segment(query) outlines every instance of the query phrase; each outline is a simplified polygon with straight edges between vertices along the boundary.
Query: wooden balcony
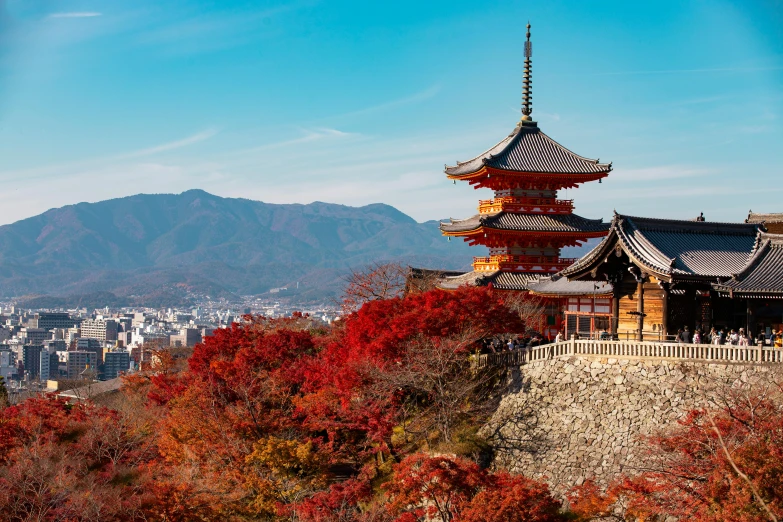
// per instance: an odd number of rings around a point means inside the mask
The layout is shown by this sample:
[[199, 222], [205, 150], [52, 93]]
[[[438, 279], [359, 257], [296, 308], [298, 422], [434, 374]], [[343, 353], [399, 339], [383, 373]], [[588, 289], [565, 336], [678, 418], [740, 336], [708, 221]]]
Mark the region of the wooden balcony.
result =
[[501, 254], [485, 257], [474, 257], [473, 266], [475, 271], [495, 271], [502, 270], [508, 272], [517, 272], [551, 274], [555, 273], [572, 264], [577, 261], [577, 258], [563, 258], [552, 256], [534, 256]]
[[525, 197], [508, 196], [485, 200], [480, 200], [479, 205], [479, 213], [483, 214], [500, 212], [501, 211], [524, 213], [559, 214], [569, 214], [574, 211], [573, 200], [560, 200], [552, 198], [533, 198]]

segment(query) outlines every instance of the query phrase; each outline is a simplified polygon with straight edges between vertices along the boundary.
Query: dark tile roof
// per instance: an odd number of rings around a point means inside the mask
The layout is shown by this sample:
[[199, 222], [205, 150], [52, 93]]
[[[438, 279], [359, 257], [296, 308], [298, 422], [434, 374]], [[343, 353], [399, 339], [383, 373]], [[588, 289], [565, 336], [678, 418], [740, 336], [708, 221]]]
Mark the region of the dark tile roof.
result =
[[690, 277], [703, 278], [729, 277], [744, 266], [754, 248], [760, 225], [671, 220], [626, 216], [617, 214], [613, 219], [607, 237], [590, 252], [573, 265], [561, 271], [558, 275], [567, 277], [582, 275], [609, 253], [619, 243], [620, 247], [643, 268], [663, 276], [686, 279]]
[[569, 280], [564, 277], [555, 279], [549, 278], [542, 278], [538, 281], [532, 282], [526, 286], [533, 293], [539, 295], [546, 296], [587, 295], [603, 295], [612, 294], [613, 288], [610, 283], [599, 281], [577, 280]]
[[755, 213], [751, 211], [748, 216], [745, 222], [748, 223], [760, 224], [767, 223], [783, 223], [783, 213]]
[[510, 272], [497, 272], [489, 281], [493, 286], [495, 288], [503, 290], [523, 290], [527, 289], [529, 283], [536, 281], [540, 278], [540, 274], [530, 274]]
[[610, 224], [604, 223], [601, 219], [593, 220], [584, 218], [574, 214], [520, 214], [505, 212], [501, 212], [494, 214], [479, 214], [464, 220], [452, 220], [448, 223], [441, 223], [440, 227], [443, 232], [466, 232], [478, 229], [480, 227], [503, 230], [535, 231], [548, 232], [603, 232], [608, 230]]
[[518, 125], [510, 135], [486, 152], [466, 162], [460, 162], [455, 166], [445, 168], [446, 174], [456, 176], [472, 173], [486, 166], [502, 170], [541, 173], [586, 174], [608, 173], [611, 169], [611, 164], [602, 164], [595, 160], [580, 156], [567, 149], [542, 132], [536, 125]]
[[729, 280], [722, 284], [712, 285], [718, 290], [744, 294], [758, 294], [765, 295], [776, 294], [783, 297], [783, 234], [768, 234], [762, 233], [759, 237], [757, 248], [744, 267]]
[[491, 272], [474, 272], [476, 271], [463, 274], [459, 276], [441, 278], [437, 286], [442, 289], [450, 290], [458, 288], [465, 285], [472, 286], [486, 286], [490, 284], [495, 288], [503, 290], [525, 290], [528, 283], [536, 281], [542, 276], [539, 274], [534, 274], [503, 272], [499, 271]]
[[481, 273], [473, 271], [474, 272], [468, 272], [460, 275], [443, 277], [438, 281], [437, 286], [442, 289], [451, 290], [464, 286], [483, 286], [486, 284], [488, 276], [492, 276], [496, 274], [496, 272], [489, 272]]

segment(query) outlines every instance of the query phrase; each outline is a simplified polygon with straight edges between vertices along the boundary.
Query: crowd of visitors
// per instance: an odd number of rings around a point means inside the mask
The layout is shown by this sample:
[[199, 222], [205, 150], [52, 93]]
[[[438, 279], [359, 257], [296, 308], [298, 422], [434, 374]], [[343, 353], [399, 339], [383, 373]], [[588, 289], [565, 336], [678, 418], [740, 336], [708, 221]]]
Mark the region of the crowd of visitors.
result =
[[[680, 344], [702, 344], [748, 346], [761, 344], [767, 346], [783, 348], [783, 330], [772, 330], [768, 336], [764, 331], [760, 331], [755, 338], [743, 328], [738, 329], [712, 328], [707, 332], [700, 328], [696, 328], [692, 333], [687, 325], [677, 332], [674, 340]], [[527, 335], [504, 338], [497, 337], [483, 340], [483, 353], [497, 352], [538, 346], [552, 341], [546, 340], [540, 334], [533, 333]], [[611, 334], [605, 330], [595, 336], [602, 340], [611, 340]], [[566, 340], [564, 333], [559, 331], [553, 342], [561, 342]], [[578, 339], [577, 333], [573, 335]]]
[[497, 337], [483, 340], [483, 352], [499, 352], [505, 350], [513, 350], [530, 347], [539, 346], [545, 342], [541, 334], [533, 333], [525, 335], [502, 338]]
[[773, 329], [769, 335], [762, 331], [754, 338], [750, 331], [746, 332], [744, 328], [726, 330], [726, 328], [712, 328], [707, 333], [698, 327], [692, 334], [687, 325], [683, 328], [678, 330], [675, 341], [682, 344], [702, 344], [747, 346], [759, 344], [777, 347], [783, 347], [783, 330], [777, 331]]

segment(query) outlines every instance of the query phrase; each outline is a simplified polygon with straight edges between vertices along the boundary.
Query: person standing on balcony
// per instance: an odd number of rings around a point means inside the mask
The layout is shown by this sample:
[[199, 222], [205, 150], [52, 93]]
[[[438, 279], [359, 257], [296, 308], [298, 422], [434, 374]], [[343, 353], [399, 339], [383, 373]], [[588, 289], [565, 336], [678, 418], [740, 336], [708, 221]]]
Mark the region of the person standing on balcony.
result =
[[702, 340], [700, 331], [698, 329], [694, 332], [693, 339], [693, 344], [702, 344]]
[[686, 324], [683, 329], [681, 336], [682, 342], [686, 344], [690, 344], [691, 342], [691, 334], [689, 330], [689, 328]]

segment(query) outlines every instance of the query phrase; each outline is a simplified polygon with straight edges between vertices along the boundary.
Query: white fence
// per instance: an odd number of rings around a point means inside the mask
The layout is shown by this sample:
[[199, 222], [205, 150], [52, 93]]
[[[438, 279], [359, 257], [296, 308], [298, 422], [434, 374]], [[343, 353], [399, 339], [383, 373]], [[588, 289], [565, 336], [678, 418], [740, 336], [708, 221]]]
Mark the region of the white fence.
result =
[[619, 358], [689, 360], [724, 362], [783, 363], [783, 349], [774, 347], [696, 344], [681, 344], [646, 341], [617, 341], [572, 340], [535, 347], [474, 356], [474, 368], [523, 365], [530, 362], [568, 356], [580, 355]]

